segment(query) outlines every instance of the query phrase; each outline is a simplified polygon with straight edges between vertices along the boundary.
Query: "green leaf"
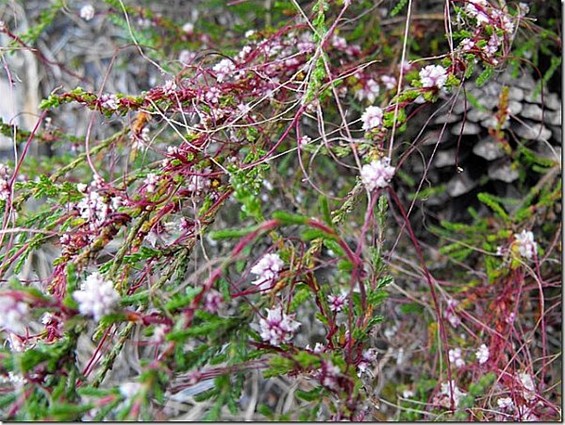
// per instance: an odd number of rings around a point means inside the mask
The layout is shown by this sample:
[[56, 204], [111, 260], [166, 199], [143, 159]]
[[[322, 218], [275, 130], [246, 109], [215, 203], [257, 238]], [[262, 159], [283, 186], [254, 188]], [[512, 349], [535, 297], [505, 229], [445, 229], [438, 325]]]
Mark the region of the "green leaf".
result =
[[287, 225], [294, 224], [306, 224], [311, 218], [302, 215], [294, 214], [284, 211], [276, 211], [271, 215], [274, 219], [279, 221], [283, 224]]
[[486, 192], [482, 192], [477, 195], [478, 200], [484, 204], [492, 210], [497, 216], [505, 221], [511, 221], [508, 215], [504, 209], [499, 198]]

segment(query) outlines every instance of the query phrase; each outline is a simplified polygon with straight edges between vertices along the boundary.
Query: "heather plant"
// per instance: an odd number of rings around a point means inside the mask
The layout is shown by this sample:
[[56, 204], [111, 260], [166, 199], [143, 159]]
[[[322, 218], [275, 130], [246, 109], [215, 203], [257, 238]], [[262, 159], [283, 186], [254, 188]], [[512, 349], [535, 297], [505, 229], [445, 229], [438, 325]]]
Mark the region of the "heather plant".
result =
[[[431, 193], [406, 164], [425, 150], [415, 136], [426, 107], [448, 112], [470, 81], [482, 87], [504, 70], [542, 74], [531, 95], [543, 98], [558, 68], [555, 33], [533, 21], [543, 6], [474, 0], [441, 2], [438, 13], [422, 13], [413, 2], [283, 1], [265, 5], [246, 2], [195, 4], [193, 8], [108, 0], [88, 4], [53, 3], [22, 10], [36, 21], [25, 31], [5, 10], [1, 29], [5, 46], [1, 50], [6, 76], [15, 82], [18, 55], [25, 51], [45, 69], [45, 93], [32, 127], [2, 121], [0, 129], [14, 147], [0, 170], [0, 321], [2, 345], [0, 410], [5, 420], [164, 420], [168, 419], [375, 420], [559, 420], [560, 411], [560, 209], [560, 159], [547, 139], [531, 144], [512, 133], [509, 85], [496, 95], [497, 111], [488, 130], [494, 148], [504, 150], [519, 177], [516, 198], [482, 190], [462, 221], [428, 217], [423, 225], [414, 219], [414, 208]], [[82, 65], [86, 58], [59, 58], [45, 46], [59, 27], [76, 27], [109, 37], [114, 46], [100, 73]], [[117, 82], [133, 68], [135, 79], [126, 91]], [[536, 144], [547, 146], [552, 155], [540, 155]], [[469, 95], [468, 102], [480, 106], [482, 100]]]

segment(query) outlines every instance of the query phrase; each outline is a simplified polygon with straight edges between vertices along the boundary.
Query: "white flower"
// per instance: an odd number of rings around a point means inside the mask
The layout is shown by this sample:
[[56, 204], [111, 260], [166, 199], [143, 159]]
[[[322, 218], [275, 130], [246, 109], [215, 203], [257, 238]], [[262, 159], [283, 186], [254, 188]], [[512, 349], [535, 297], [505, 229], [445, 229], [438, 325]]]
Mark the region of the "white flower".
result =
[[94, 7], [90, 4], [87, 4], [82, 7], [80, 11], [80, 17], [86, 21], [90, 21], [94, 16], [95, 15], [95, 11]]
[[447, 308], [444, 312], [444, 316], [450, 323], [454, 328], [458, 327], [460, 323], [461, 325], [461, 320], [457, 314], [455, 310], [455, 308], [458, 304], [457, 300], [449, 299], [447, 302]]
[[408, 399], [414, 396], [415, 395], [414, 391], [409, 389], [405, 389], [404, 391], [403, 389], [402, 396], [403, 398]]
[[515, 239], [518, 244], [520, 255], [530, 261], [534, 257], [537, 250], [537, 244], [534, 240], [533, 232], [524, 230], [520, 233], [514, 235]]
[[397, 81], [395, 77], [386, 75], [382, 75], [384, 76], [381, 76], [381, 81], [385, 86], [386, 89], [390, 90], [396, 87], [397, 83]]
[[186, 22], [183, 26], [182, 29], [185, 33], [189, 34], [189, 35], [193, 33], [194, 29], [194, 24], [190, 22]]
[[222, 60], [217, 64], [213, 67], [213, 71], [216, 73], [216, 78], [219, 83], [222, 82], [234, 72], [236, 68], [232, 60], [226, 58]]
[[267, 309], [267, 319], [260, 319], [260, 335], [263, 340], [274, 346], [280, 346], [281, 343], [289, 342], [292, 338], [296, 330], [300, 327], [300, 323], [294, 320], [294, 315], [288, 315], [282, 311], [282, 307], [277, 307], [273, 309]]
[[461, 400], [466, 394], [466, 393], [462, 391], [456, 386], [454, 381], [442, 383], [441, 386], [441, 394], [449, 397], [450, 399], [452, 395], [456, 406], [458, 406]]
[[219, 311], [223, 304], [223, 297], [221, 293], [217, 290], [211, 289], [206, 294], [204, 300], [204, 305], [203, 309], [208, 312], [213, 314]]
[[456, 348], [454, 349], [450, 349], [448, 355], [449, 353], [449, 360], [453, 365], [454, 363], [455, 367], [460, 368], [464, 366], [465, 364], [464, 360], [462, 358], [462, 353], [460, 348]]
[[363, 130], [369, 130], [373, 128], [378, 127], [382, 124], [383, 115], [383, 111], [380, 107], [374, 106], [369, 106], [364, 112], [361, 117], [363, 124]]
[[99, 193], [95, 191], [90, 191], [77, 205], [80, 215], [80, 216], [88, 222], [91, 229], [96, 229], [97, 226], [105, 220], [108, 212], [108, 206]]
[[29, 321], [28, 316], [29, 306], [24, 302], [16, 300], [14, 296], [6, 293], [0, 293], [0, 327], [15, 334], [23, 334], [26, 328], [25, 324]]
[[5, 179], [1, 177], [0, 178], [0, 201], [4, 201], [8, 199], [10, 195], [10, 189], [9, 182]]
[[377, 161], [373, 161], [369, 164], [363, 166], [360, 173], [362, 182], [370, 192], [377, 188], [383, 188], [387, 187], [395, 172], [395, 167], [389, 166], [390, 159], [386, 157]]
[[361, 100], [367, 99], [371, 103], [373, 103], [380, 92], [380, 89], [376, 81], [372, 79], [368, 79], [363, 85], [363, 87], [356, 92], [355, 97]]
[[526, 405], [518, 405], [516, 411], [517, 409], [516, 414], [514, 418], [516, 421], [523, 422], [538, 422], [539, 418], [533, 413], [531, 408]]
[[518, 6], [518, 8], [519, 16], [522, 17], [528, 14], [530, 9], [528, 4], [524, 2], [520, 2]]
[[504, 410], [509, 410], [513, 408], [514, 407], [514, 403], [511, 397], [505, 397], [503, 398], [499, 398], [497, 401], [497, 403], [498, 407]]
[[145, 180], [144, 179], [144, 183], [146, 186], [146, 191], [149, 193], [155, 192], [156, 184], [158, 181], [157, 175], [154, 173], [148, 173]]
[[324, 350], [324, 345], [318, 342], [314, 345], [313, 352], [318, 354], [323, 352]]
[[527, 400], [531, 400], [535, 398], [536, 389], [532, 378], [530, 374], [526, 373], [519, 373], [519, 375], [518, 376], [523, 387], [523, 397]]
[[479, 348], [476, 353], [476, 357], [479, 364], [483, 364], [487, 362], [489, 358], [490, 354], [488, 347], [484, 344], [482, 344]]
[[105, 108], [116, 110], [118, 109], [118, 98], [113, 94], [102, 94], [100, 97], [100, 105]]
[[419, 73], [420, 79], [423, 87], [426, 88], [436, 87], [440, 89], [444, 86], [447, 80], [448, 75], [446, 69], [440, 65], [429, 65], [421, 69]]
[[278, 254], [269, 253], [262, 257], [260, 261], [251, 268], [250, 272], [253, 274], [258, 276], [256, 280], [252, 282], [252, 284], [258, 286], [261, 291], [267, 290], [269, 287], [278, 276], [284, 265], [284, 262], [280, 258]]
[[118, 303], [120, 299], [119, 295], [115, 289], [112, 281], [107, 280], [105, 281], [100, 273], [96, 272], [89, 276], [81, 286], [81, 290], [75, 291], [72, 296], [79, 304], [79, 310], [82, 315], [92, 315], [96, 321], [100, 320], [103, 316], [112, 312], [114, 308]]

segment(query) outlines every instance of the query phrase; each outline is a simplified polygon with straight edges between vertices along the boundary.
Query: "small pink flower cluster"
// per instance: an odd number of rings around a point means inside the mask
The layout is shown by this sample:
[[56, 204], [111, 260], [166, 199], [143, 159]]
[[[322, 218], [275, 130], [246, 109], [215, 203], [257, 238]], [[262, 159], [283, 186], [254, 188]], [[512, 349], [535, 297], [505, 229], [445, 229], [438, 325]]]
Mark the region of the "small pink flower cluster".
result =
[[[480, 55], [482, 59], [493, 65], [499, 64], [496, 56], [504, 46], [509, 45], [514, 37], [516, 17], [511, 16], [508, 12], [494, 7], [485, 0], [468, 0], [464, 9], [465, 14], [475, 22], [475, 30], [472, 38], [467, 38], [461, 41], [459, 46], [463, 52], [470, 52], [474, 51]], [[518, 16], [521, 17], [527, 13], [527, 5], [525, 8], [521, 3], [518, 7]], [[481, 41], [487, 42], [481, 47], [479, 47]]]
[[317, 377], [320, 382], [323, 386], [335, 391], [339, 389], [339, 383], [338, 379], [341, 374], [339, 367], [335, 365], [329, 360], [322, 360], [320, 371], [319, 370]]
[[456, 311], [456, 306], [457, 308], [458, 303], [456, 300], [450, 299], [447, 302], [447, 306], [446, 310], [444, 310], [443, 314], [444, 318], [448, 320], [451, 325], [455, 328], [456, 328], [461, 324], [461, 320]]
[[251, 268], [250, 272], [258, 277], [251, 283], [257, 286], [260, 291], [265, 291], [269, 289], [277, 278], [285, 263], [281, 259], [278, 254], [270, 253], [262, 257], [260, 261]]
[[362, 73], [357, 73], [356, 76], [359, 80], [361, 87], [357, 90], [354, 97], [361, 101], [366, 100], [370, 103], [374, 103], [380, 92], [380, 88], [377, 82], [372, 78]]
[[331, 311], [335, 313], [342, 311], [345, 305], [346, 299], [346, 294], [336, 295], [331, 294], [329, 295], [328, 296], [328, 302], [330, 310]]
[[0, 163], [0, 201], [5, 201], [10, 198], [11, 190], [10, 192], [9, 177], [10, 171], [8, 167]]
[[439, 89], [443, 88], [446, 82], [448, 77], [448, 73], [446, 69], [440, 65], [428, 65], [421, 70], [419, 74], [422, 87], [427, 88], [435, 88]]
[[377, 127], [381, 126], [383, 118], [383, 111], [380, 107], [374, 106], [369, 106], [362, 115], [361, 119], [363, 122], [363, 129], [367, 131]]
[[358, 377], [365, 373], [369, 372], [371, 366], [376, 362], [378, 353], [377, 349], [373, 348], [368, 349], [363, 351], [361, 359], [357, 365]]
[[114, 288], [113, 282], [109, 280], [105, 280], [100, 273], [96, 272], [88, 276], [85, 282], [81, 285], [81, 289], [74, 292], [72, 297], [78, 302], [80, 313], [87, 316], [92, 316], [98, 322], [103, 316], [112, 312], [120, 300], [120, 296]]
[[0, 293], [0, 327], [10, 332], [17, 334], [24, 334], [26, 327], [26, 325], [29, 321], [28, 317], [29, 309], [28, 304], [16, 298], [13, 294], [7, 293]]
[[388, 186], [395, 172], [395, 167], [390, 166], [390, 159], [385, 157], [379, 160], [373, 161], [369, 164], [363, 166], [360, 173], [362, 182], [369, 191], [372, 191], [378, 188], [384, 188]]
[[283, 343], [290, 342], [296, 331], [301, 325], [300, 323], [294, 320], [295, 314], [287, 314], [282, 311], [282, 307], [280, 306], [271, 309], [267, 309], [267, 318], [261, 318], [259, 323], [260, 329], [260, 335], [263, 340], [274, 346], [279, 346]]

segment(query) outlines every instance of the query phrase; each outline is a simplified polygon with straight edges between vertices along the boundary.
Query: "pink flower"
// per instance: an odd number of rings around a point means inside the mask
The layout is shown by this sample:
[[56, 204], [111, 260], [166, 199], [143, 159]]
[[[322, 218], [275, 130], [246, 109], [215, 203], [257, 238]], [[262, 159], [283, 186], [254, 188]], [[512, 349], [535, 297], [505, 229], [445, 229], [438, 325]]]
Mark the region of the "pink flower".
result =
[[372, 128], [379, 127], [382, 123], [383, 115], [383, 111], [380, 107], [374, 106], [369, 106], [362, 115], [361, 118], [363, 122], [363, 130], [371, 130]]
[[466, 38], [460, 42], [460, 46], [463, 51], [468, 51], [472, 49], [475, 45], [474, 41], [473, 41], [470, 39]]
[[251, 268], [250, 272], [253, 274], [258, 276], [256, 280], [252, 282], [252, 284], [258, 286], [260, 291], [263, 291], [269, 289], [269, 285], [273, 283], [278, 276], [284, 265], [284, 262], [280, 258], [278, 254], [269, 253], [262, 257], [260, 261]]
[[118, 108], [118, 98], [113, 94], [102, 94], [100, 97], [100, 105], [101, 107], [113, 110], [117, 110]]
[[260, 335], [263, 340], [274, 346], [280, 346], [280, 344], [289, 342], [293, 337], [296, 330], [300, 327], [300, 323], [294, 320], [295, 314], [288, 315], [282, 311], [282, 307], [279, 306], [273, 309], [267, 309], [267, 318], [260, 319]]
[[337, 296], [335, 295], [329, 295], [328, 298], [328, 302], [330, 310], [335, 313], [340, 312], [343, 308], [345, 306], [346, 296], [345, 294], [342, 294]]
[[362, 100], [367, 99], [371, 104], [375, 101], [380, 92], [380, 89], [376, 81], [372, 79], [368, 79], [363, 82], [363, 87], [356, 92], [355, 96], [357, 99]]
[[155, 190], [158, 179], [157, 175], [154, 173], [148, 173], [145, 180], [144, 179], [144, 183], [146, 186], [146, 191], [149, 193], [153, 193]]
[[223, 305], [223, 298], [221, 293], [216, 290], [212, 289], [206, 293], [204, 300], [204, 310], [210, 313], [217, 313]]
[[397, 83], [397, 81], [395, 77], [387, 75], [383, 75], [382, 77], [381, 75], [381, 82], [386, 86], [384, 87], [388, 90], [390, 90], [396, 87]]
[[345, 38], [339, 36], [335, 36], [335, 34], [332, 38], [332, 46], [337, 49], [340, 50], [345, 50], [347, 47], [347, 42]]
[[232, 60], [226, 58], [222, 60], [217, 64], [213, 68], [213, 70], [216, 74], [216, 78], [219, 83], [222, 82], [234, 72], [236, 68]]
[[390, 159], [386, 157], [377, 161], [373, 161], [369, 164], [364, 165], [360, 173], [362, 182], [370, 192], [377, 188], [383, 188], [387, 187], [395, 172], [395, 167], [389, 166]]
[[72, 296], [79, 303], [79, 310], [82, 315], [93, 316], [96, 321], [100, 320], [103, 316], [112, 312], [114, 308], [118, 303], [120, 299], [119, 295], [115, 289], [112, 281], [105, 280], [100, 273], [96, 272], [89, 276], [81, 286], [81, 290], [75, 291]]
[[334, 365], [331, 361], [327, 360], [328, 361], [322, 361], [321, 367], [321, 371], [319, 373], [318, 378], [323, 386], [327, 387], [334, 390], [338, 390], [339, 388], [338, 379], [341, 373], [339, 367]]
[[428, 65], [421, 70], [419, 74], [421, 83], [424, 88], [429, 88], [436, 87], [440, 89], [445, 85], [448, 76], [447, 71], [445, 68], [439, 65]]

